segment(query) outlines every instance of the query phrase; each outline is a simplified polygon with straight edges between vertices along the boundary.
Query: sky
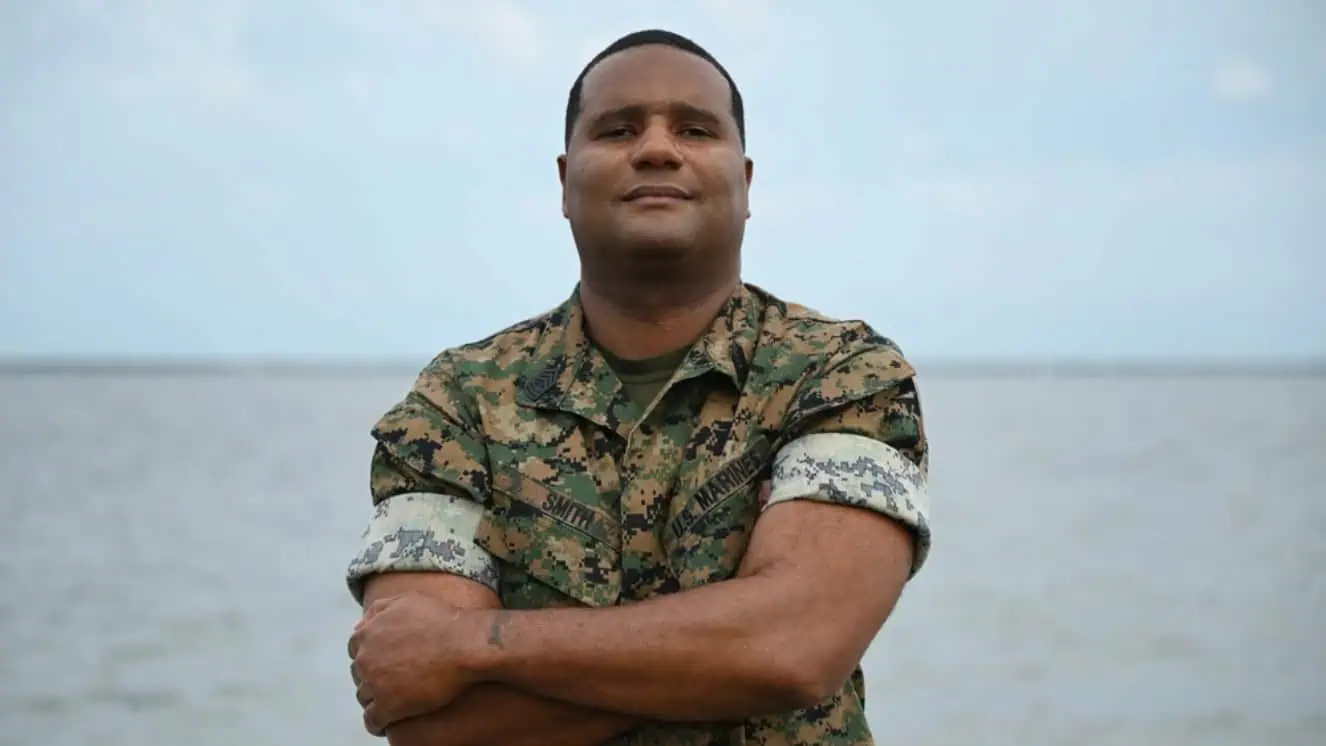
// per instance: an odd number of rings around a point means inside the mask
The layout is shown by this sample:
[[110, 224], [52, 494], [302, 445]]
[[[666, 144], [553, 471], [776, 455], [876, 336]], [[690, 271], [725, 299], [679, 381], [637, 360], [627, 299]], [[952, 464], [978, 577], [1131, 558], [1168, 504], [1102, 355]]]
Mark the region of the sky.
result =
[[754, 175], [744, 279], [833, 316], [865, 319], [915, 359], [970, 361], [1110, 360], [1271, 361], [1326, 359], [1326, 5], [1314, 0], [947, 1], [926, 3], [687, 0], [664, 4], [502, 0], [0, 1], [0, 358], [404, 359], [418, 361], [554, 307], [568, 296], [579, 272], [555, 177], [567, 89], [589, 57], [623, 33], [656, 26], [688, 35], [720, 58], [743, 90]]

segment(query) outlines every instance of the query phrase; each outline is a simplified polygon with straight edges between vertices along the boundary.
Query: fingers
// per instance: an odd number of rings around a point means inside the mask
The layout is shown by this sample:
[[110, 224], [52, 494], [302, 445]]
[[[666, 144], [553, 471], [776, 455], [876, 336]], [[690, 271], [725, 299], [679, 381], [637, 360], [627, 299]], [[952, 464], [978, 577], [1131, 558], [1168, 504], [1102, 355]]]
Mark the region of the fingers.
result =
[[363, 681], [356, 664], [352, 662], [350, 667], [351, 677], [355, 687], [355, 697], [363, 712], [364, 726], [369, 733], [375, 736], [382, 736], [383, 734], [376, 721], [377, 710], [374, 706], [374, 697], [369, 685]]
[[376, 728], [376, 709], [370, 715], [370, 710], [373, 705], [373, 695], [368, 685], [363, 679], [357, 658], [361, 647], [364, 631], [362, 625], [367, 620], [370, 610], [376, 613], [375, 609], [366, 609], [365, 618], [356, 625], [347, 643], [347, 653], [351, 660], [349, 667], [352, 682], [355, 687], [355, 696], [358, 703], [363, 710], [363, 720], [366, 731], [375, 736], [380, 737], [385, 734], [380, 728]]
[[385, 736], [386, 726], [380, 722], [377, 706], [371, 701], [364, 707], [363, 718], [364, 726], [368, 733], [376, 737], [380, 737]]
[[350, 676], [355, 689], [355, 697], [363, 712], [363, 720], [365, 729], [372, 735], [376, 737], [385, 737], [385, 724], [379, 721], [380, 708], [375, 703], [375, 695], [369, 682], [365, 680], [357, 655], [359, 648], [361, 633], [357, 630], [351, 637], [349, 648], [351, 659], [349, 667]]
[[359, 684], [356, 688], [356, 698], [361, 707], [366, 709], [374, 704], [374, 698], [368, 686], [364, 684]]
[[372, 701], [373, 697], [356, 661], [352, 661], [349, 667], [352, 682], [356, 689], [356, 697], [361, 706], [365, 706]]
[[394, 603], [400, 597], [396, 596], [376, 600], [364, 608], [363, 614], [353, 627], [347, 646], [347, 654], [353, 659], [357, 654], [364, 628], [371, 619]]
[[357, 657], [358, 652], [361, 645], [363, 632], [361, 628], [357, 626], [352, 633], [348, 640], [347, 647], [347, 654], [352, 661]]
[[375, 700], [374, 692], [365, 680], [357, 659], [363, 646], [364, 639], [368, 633], [368, 623], [378, 614], [385, 610], [401, 597], [397, 596], [376, 600], [365, 607], [361, 619], [356, 623], [347, 643], [347, 654], [351, 660], [350, 669], [351, 678], [355, 688], [356, 699], [363, 710], [363, 718], [365, 729], [371, 734], [378, 737], [384, 737], [387, 723], [383, 722], [384, 714], [380, 706]]

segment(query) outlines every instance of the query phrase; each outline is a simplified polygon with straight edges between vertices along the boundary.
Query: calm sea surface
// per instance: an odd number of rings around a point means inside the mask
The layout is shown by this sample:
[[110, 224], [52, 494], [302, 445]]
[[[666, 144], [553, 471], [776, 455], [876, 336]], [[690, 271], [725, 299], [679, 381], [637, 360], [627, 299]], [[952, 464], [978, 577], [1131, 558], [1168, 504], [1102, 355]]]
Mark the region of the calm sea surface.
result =
[[[912, 746], [1116, 744], [1294, 746], [1326, 742], [1326, 378], [953, 378], [924, 379], [922, 394], [932, 440], [935, 546], [931, 559], [868, 655], [869, 709], [880, 743]], [[0, 375], [0, 743], [66, 746], [160, 743], [208, 746], [381, 743], [361, 733], [343, 645], [357, 614], [341, 578], [367, 511], [368, 426], [413, 380], [409, 372], [397, 375]]]

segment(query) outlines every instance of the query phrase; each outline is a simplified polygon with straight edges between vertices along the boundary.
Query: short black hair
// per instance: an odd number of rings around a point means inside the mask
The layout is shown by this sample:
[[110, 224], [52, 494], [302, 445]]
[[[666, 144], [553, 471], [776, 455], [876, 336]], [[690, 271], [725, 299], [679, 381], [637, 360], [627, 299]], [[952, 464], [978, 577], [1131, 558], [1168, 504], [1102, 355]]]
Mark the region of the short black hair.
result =
[[569, 93], [565, 116], [564, 146], [569, 147], [574, 126], [581, 112], [583, 81], [587, 74], [602, 60], [618, 52], [645, 45], [659, 45], [668, 46], [700, 57], [715, 67], [727, 81], [731, 92], [731, 109], [736, 123], [741, 144], [744, 149], [746, 136], [744, 122], [744, 109], [743, 100], [735, 81], [713, 55], [693, 41], [677, 33], [659, 29], [648, 29], [630, 33], [616, 40], [590, 60], [573, 83]]

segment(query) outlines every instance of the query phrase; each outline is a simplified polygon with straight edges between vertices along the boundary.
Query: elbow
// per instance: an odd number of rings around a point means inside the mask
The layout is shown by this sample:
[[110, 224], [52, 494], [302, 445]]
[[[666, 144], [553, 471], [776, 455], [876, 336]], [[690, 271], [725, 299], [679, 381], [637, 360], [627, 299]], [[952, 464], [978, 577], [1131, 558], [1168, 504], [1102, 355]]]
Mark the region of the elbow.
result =
[[[740, 659], [745, 664], [734, 667], [744, 673], [742, 684], [749, 694], [748, 704], [753, 706], [742, 717], [773, 715], [814, 707], [838, 694], [855, 669], [860, 659], [840, 637], [839, 625], [827, 624], [821, 615], [791, 614], [774, 615], [765, 614], [758, 620], [746, 619], [741, 626]], [[805, 603], [806, 608], [822, 608], [821, 604]]]
[[828, 676], [820, 675], [813, 669], [803, 669], [799, 671], [787, 671], [780, 684], [778, 696], [779, 712], [799, 710], [815, 706], [834, 696], [840, 689], [845, 679], [837, 680]]
[[766, 692], [767, 712], [758, 714], [781, 713], [809, 708], [821, 703], [837, 694], [851, 674], [851, 666], [845, 674], [839, 665], [806, 640], [771, 648], [763, 670], [764, 688]]

